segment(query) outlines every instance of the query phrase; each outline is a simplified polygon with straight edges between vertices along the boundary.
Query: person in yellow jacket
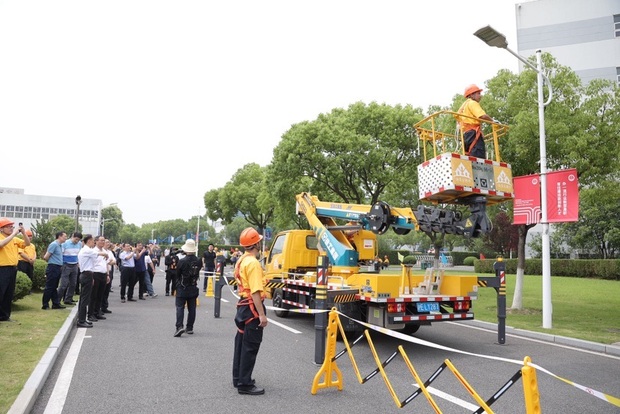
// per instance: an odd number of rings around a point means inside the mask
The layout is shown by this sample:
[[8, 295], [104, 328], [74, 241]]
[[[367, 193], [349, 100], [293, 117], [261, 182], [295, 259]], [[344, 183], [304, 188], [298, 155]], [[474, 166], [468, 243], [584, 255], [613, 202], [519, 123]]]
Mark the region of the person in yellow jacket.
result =
[[235, 318], [235, 323], [237, 327], [237, 332], [234, 343], [233, 373], [233, 386], [237, 388], [239, 394], [254, 395], [264, 394], [265, 390], [256, 386], [252, 375], [258, 353], [263, 336], [263, 330], [268, 323], [263, 302], [265, 297], [263, 279], [263, 270], [257, 257], [260, 253], [260, 242], [263, 237], [254, 229], [250, 227], [243, 230], [240, 236], [240, 243], [244, 248], [245, 252], [237, 261], [234, 273], [237, 282], [240, 299], [237, 305], [237, 312]]
[[493, 119], [485, 113], [479, 103], [481, 96], [482, 89], [473, 84], [466, 88], [464, 94], [466, 100], [461, 106], [457, 113], [464, 115], [463, 117], [459, 117], [459, 123], [462, 131], [465, 148], [465, 155], [481, 158], [486, 158], [486, 152], [483, 133], [482, 133], [480, 120], [484, 120], [493, 122]]
[[[19, 249], [18, 251], [19, 257], [18, 266], [18, 270], [24, 272], [33, 282], [34, 274], [34, 263], [37, 257], [36, 252], [36, 248], [34, 244], [30, 243], [29, 245]], [[31, 240], [32, 234], [31, 230], [26, 230], [26, 234]]]
[[[17, 252], [30, 244], [30, 239], [21, 223], [16, 228], [13, 221], [7, 218], [0, 218], [0, 321], [11, 321], [11, 306], [14, 294], [16, 281], [18, 260], [19, 256]], [[15, 237], [18, 233], [22, 233], [23, 240]]]

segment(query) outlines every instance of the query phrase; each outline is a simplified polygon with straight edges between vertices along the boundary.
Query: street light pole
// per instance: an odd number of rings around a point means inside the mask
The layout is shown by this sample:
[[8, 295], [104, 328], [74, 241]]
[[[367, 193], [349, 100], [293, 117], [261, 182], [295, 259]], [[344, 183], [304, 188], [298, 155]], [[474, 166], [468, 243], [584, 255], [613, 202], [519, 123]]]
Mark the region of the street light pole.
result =
[[79, 230], [79, 217], [80, 207], [82, 200], [80, 195], [77, 195], [75, 199], [76, 207], [77, 205], [76, 212], [75, 230], [76, 234]]
[[[526, 65], [537, 72], [538, 106], [540, 153], [540, 167], [541, 201], [541, 223], [543, 228], [542, 233], [542, 283], [543, 305], [543, 328], [552, 329], [551, 273], [550, 266], [550, 242], [549, 227], [547, 207], [548, 203], [547, 196], [547, 175], [546, 138], [544, 112], [545, 107], [551, 102], [553, 94], [551, 83], [548, 77], [543, 73], [541, 53], [540, 48], [536, 52], [536, 57], [537, 65], [535, 66], [526, 59], [516, 53], [508, 48], [508, 44], [504, 35], [498, 32], [489, 25], [475, 32], [474, 35], [490, 46], [501, 48], [506, 50]], [[543, 84], [546, 80], [549, 91], [549, 97], [545, 103], [544, 97]]]

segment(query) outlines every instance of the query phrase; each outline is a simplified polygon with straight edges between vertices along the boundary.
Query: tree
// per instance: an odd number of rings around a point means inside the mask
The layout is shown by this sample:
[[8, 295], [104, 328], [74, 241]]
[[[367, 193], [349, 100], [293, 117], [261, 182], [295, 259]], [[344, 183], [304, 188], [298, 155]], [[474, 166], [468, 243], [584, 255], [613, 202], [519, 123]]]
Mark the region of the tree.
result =
[[620, 230], [620, 187], [616, 181], [606, 181], [595, 187], [587, 188], [580, 191], [580, 202], [579, 221], [565, 225], [563, 233], [570, 241], [571, 245], [584, 249], [597, 251], [602, 258], [615, 258], [620, 248], [620, 241], [618, 237]]
[[124, 221], [122, 217], [122, 211], [115, 205], [106, 207], [101, 210], [101, 216], [103, 221], [102, 230], [106, 238], [110, 240], [115, 241], [119, 239], [119, 234], [121, 229], [124, 224]]
[[510, 256], [510, 252], [517, 249], [519, 236], [518, 233], [518, 229], [512, 225], [512, 221], [506, 212], [501, 211], [492, 219], [493, 227], [491, 231], [483, 236], [484, 243], [488, 248], [504, 257]]
[[345, 109], [336, 108], [327, 114], [320, 114], [316, 120], [303, 122], [293, 125], [283, 136], [274, 153], [268, 176], [271, 196], [278, 201], [278, 212], [286, 214], [287, 222], [305, 225], [294, 217], [294, 196], [302, 191], [310, 192], [323, 199], [361, 204], [372, 204], [386, 195], [389, 187], [394, 188], [393, 194], [408, 192], [417, 183], [417, 140], [412, 126], [423, 117], [422, 111], [408, 106], [390, 106], [373, 102], [368, 105], [358, 102]]
[[266, 177], [267, 167], [261, 167], [255, 163], [247, 164], [236, 172], [228, 183], [224, 187], [207, 192], [204, 197], [205, 206], [207, 210], [207, 216], [213, 220], [222, 219], [224, 224], [230, 224], [239, 213], [251, 225], [263, 230], [273, 215], [275, 201], [268, 195]]
[[[41, 258], [45, 253], [49, 244], [55, 240], [57, 232], [62, 231], [66, 233], [70, 236], [75, 230], [75, 221], [73, 218], [66, 215], [60, 215], [48, 221], [44, 219], [38, 220], [31, 226], [36, 242], [37, 257]], [[81, 231], [81, 224], [78, 230]]]

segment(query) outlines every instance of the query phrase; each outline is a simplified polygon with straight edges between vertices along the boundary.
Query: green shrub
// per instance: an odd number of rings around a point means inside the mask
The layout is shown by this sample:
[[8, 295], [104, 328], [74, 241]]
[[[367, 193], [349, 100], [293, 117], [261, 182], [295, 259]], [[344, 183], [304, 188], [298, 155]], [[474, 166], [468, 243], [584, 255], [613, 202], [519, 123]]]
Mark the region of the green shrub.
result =
[[32, 283], [29, 277], [24, 273], [18, 270], [16, 280], [16, 285], [13, 300], [13, 302], [23, 298], [29, 294], [32, 287]]
[[472, 266], [474, 265], [474, 261], [478, 259], [477, 258], [473, 256], [469, 256], [463, 259], [463, 265], [468, 266]]
[[417, 261], [415, 256], [411, 255], [404, 257], [403, 262], [402, 264], [415, 265]]
[[[576, 277], [585, 278], [596, 278], [608, 280], [620, 280], [620, 260], [610, 259], [551, 259], [551, 272], [552, 276]], [[524, 275], [542, 275], [542, 259], [527, 259], [525, 263]], [[494, 273], [493, 266], [495, 260], [488, 259], [474, 261], [474, 270], [478, 273]], [[507, 274], [516, 274], [517, 263], [517, 259], [504, 259]]]
[[465, 265], [464, 260], [468, 257], [473, 256], [476, 258], [478, 257], [477, 253], [473, 252], [466, 252], [452, 251], [448, 254], [452, 257], [454, 266], [463, 265]]
[[40, 259], [36, 259], [34, 264], [34, 268], [32, 285], [32, 289], [43, 290], [45, 283], [45, 271], [47, 264], [46, 260]]

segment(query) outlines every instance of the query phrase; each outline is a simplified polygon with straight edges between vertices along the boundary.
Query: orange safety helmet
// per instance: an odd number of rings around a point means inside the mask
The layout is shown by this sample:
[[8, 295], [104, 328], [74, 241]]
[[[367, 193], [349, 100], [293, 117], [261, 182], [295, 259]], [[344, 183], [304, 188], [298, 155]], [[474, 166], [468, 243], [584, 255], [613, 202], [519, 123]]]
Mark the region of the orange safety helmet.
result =
[[7, 218], [0, 218], [0, 228], [10, 225], [13, 225], [14, 223], [15, 222]]
[[465, 90], [464, 95], [466, 98], [473, 94], [477, 92], [481, 92], [483, 90], [474, 84], [470, 84]]
[[254, 228], [248, 227], [241, 232], [240, 237], [240, 245], [244, 247], [249, 247], [254, 245], [260, 242], [263, 238]]

